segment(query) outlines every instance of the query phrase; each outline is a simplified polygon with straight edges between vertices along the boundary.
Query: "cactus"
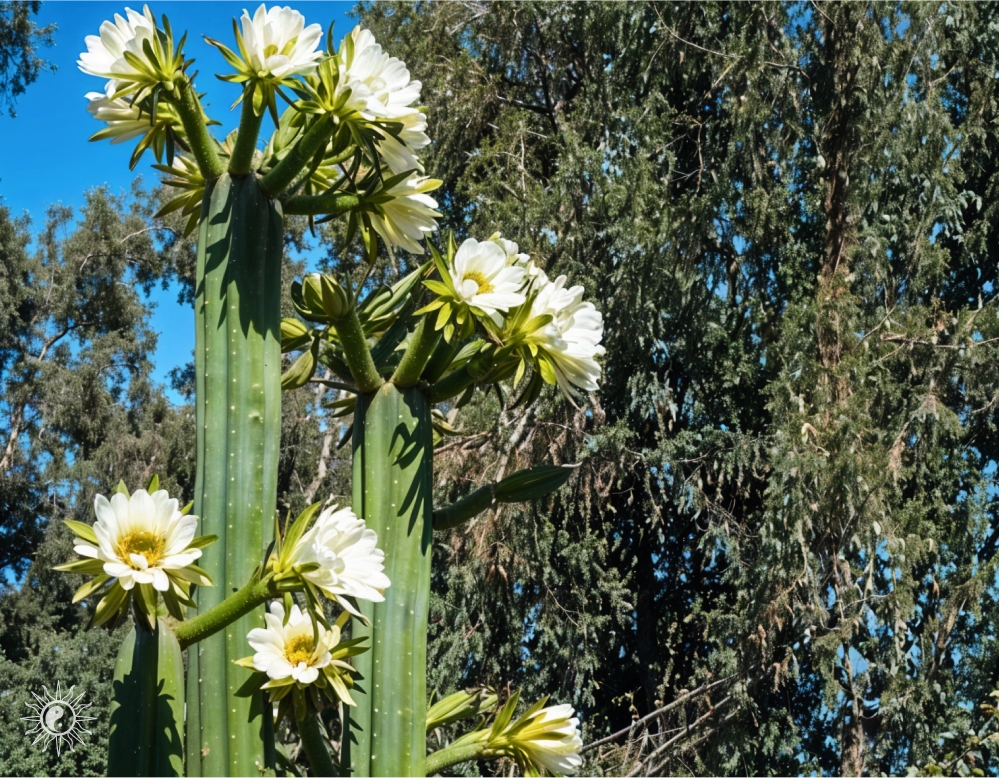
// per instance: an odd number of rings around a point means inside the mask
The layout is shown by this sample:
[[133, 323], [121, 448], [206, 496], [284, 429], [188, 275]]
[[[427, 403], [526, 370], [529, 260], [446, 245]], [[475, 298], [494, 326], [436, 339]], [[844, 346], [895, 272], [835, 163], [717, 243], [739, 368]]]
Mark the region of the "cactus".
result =
[[[329, 29], [325, 52], [316, 51], [322, 32], [290, 8], [261, 9], [235, 29], [239, 53], [210, 38], [236, 72], [221, 77], [243, 85], [241, 126], [224, 144], [212, 138], [185, 59], [164, 16], [162, 30], [146, 7], [141, 56], [130, 48], [114, 66], [116, 95], [106, 98], [114, 117], [127, 110], [155, 118], [132, 157], [152, 148], [170, 185], [183, 191], [159, 212], [180, 211], [199, 232], [195, 297], [197, 467], [193, 508], [205, 534], [193, 539], [195, 520], [157, 489], [96, 499], [99, 527], [69, 521], [85, 558], [57, 569], [96, 576], [78, 589], [74, 601], [102, 592], [92, 623], [103, 624], [133, 608], [137, 623], [117, 657], [108, 767], [113, 775], [257, 775], [276, 769], [271, 710], [293, 716], [314, 775], [335, 772], [319, 713], [332, 703], [345, 712], [339, 770], [356, 776], [415, 775], [472, 758], [514, 757], [525, 771], [578, 769], [579, 738], [569, 705], [543, 709], [544, 699], [513, 722], [518, 696], [508, 699], [489, 730], [479, 728], [427, 760], [426, 662], [433, 530], [451, 528], [497, 503], [534, 499], [565, 483], [571, 471], [551, 466], [517, 473], [436, 511], [431, 501], [434, 435], [457, 433], [433, 404], [458, 398], [459, 407], [477, 390], [510, 378], [526, 387], [516, 405], [533, 402], [544, 383], [557, 384], [572, 398], [596, 388], [601, 317], [563, 277], [551, 284], [509, 240], [447, 242], [443, 254], [429, 244], [432, 260], [390, 286], [366, 291], [367, 273], [356, 288], [316, 274], [291, 288], [299, 317], [280, 321], [284, 214], [347, 218], [348, 244], [358, 235], [369, 263], [377, 261], [378, 234], [390, 247], [421, 254], [423, 236], [437, 228], [436, 202], [426, 195], [442, 183], [419, 175], [416, 157], [426, 119], [414, 103], [421, 88], [395, 60], [365, 57], [353, 72], [354, 47], [373, 43], [358, 28], [336, 50]], [[353, 412], [353, 507], [365, 525], [347, 509], [311, 505], [274, 537], [282, 394], [308, 383], [321, 363], [339, 380], [320, 379], [352, 395], [332, 403], [338, 417]], [[430, 721], [440, 727], [497, 707], [497, 697], [484, 691], [456, 695], [432, 709]], [[378, 114], [380, 97], [368, 96], [371, 61], [393, 70], [391, 115]], [[100, 30], [116, 52], [138, 29], [120, 17]], [[100, 50], [104, 39], [89, 39], [83, 69], [107, 79]], [[266, 111], [275, 119], [277, 129], [259, 154], [256, 139]], [[141, 121], [111, 121], [96, 137], [121, 137]], [[320, 595], [334, 599], [344, 610], [333, 626], [327, 620]], [[295, 94], [293, 106], [278, 118], [275, 94]], [[302, 352], [281, 379], [281, 350]], [[354, 614], [352, 640], [340, 642], [340, 630]], [[181, 654], [187, 648], [186, 719]], [[264, 63], [280, 51], [279, 76]], [[279, 597], [265, 622], [261, 605]], [[303, 594], [308, 622], [293, 597]]]
[[[203, 566], [219, 585], [196, 591], [199, 612], [211, 608], [244, 585], [260, 562], [272, 533], [280, 436], [280, 284], [283, 237], [281, 214], [275, 204], [261, 192], [255, 176], [230, 177], [227, 173], [209, 185], [205, 196], [199, 236], [196, 312], [197, 471], [194, 513], [204, 519], [204, 531], [218, 535], [221, 541], [205, 551]], [[235, 696], [247, 675], [232, 662], [248, 653], [247, 631], [263, 624], [261, 608], [205, 639], [189, 652], [188, 699], [188, 775], [248, 775], [274, 763], [272, 732], [259, 692], [251, 697]]]
[[345, 737], [343, 762], [348, 762], [353, 776], [398, 775], [423, 775], [426, 731], [426, 636], [429, 602], [432, 525], [432, 437], [428, 402], [420, 390], [386, 383], [373, 395], [360, 395], [355, 407], [353, 442], [353, 499], [355, 510], [378, 533], [379, 543], [386, 553], [386, 573], [392, 582], [383, 603], [364, 603], [361, 610], [370, 621], [370, 627], [354, 622], [355, 634], [370, 637], [371, 651], [355, 658], [355, 666], [364, 679], [355, 688], [356, 707], [349, 712], [354, 742]]
[[130, 631], [119, 652], [114, 671], [110, 721], [108, 767], [108, 776], [183, 776], [184, 754], [184, 672], [182, 654], [177, 640], [170, 628], [163, 622], [158, 622], [154, 631], [141, 624]]

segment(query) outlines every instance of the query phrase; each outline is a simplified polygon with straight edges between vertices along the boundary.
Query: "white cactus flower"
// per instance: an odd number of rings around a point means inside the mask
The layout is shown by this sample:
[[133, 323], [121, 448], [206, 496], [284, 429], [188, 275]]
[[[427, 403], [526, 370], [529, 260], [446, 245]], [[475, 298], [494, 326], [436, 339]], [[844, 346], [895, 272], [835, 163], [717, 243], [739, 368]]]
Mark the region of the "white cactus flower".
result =
[[90, 92], [85, 95], [88, 100], [87, 111], [95, 119], [106, 123], [107, 127], [100, 135], [104, 138], [111, 138], [111, 144], [118, 144], [142, 135], [148, 132], [152, 124], [148, 113], [140, 113], [139, 106], [123, 98], [112, 98], [118, 86], [113, 79], [106, 83], [105, 92]]
[[497, 232], [488, 239], [494, 242], [502, 248], [505, 252], [507, 265], [518, 265], [526, 269], [529, 265], [530, 261], [530, 255], [520, 252], [518, 244], [512, 241], [502, 238], [501, 234]]
[[427, 118], [422, 112], [414, 111], [400, 118], [391, 121], [404, 125], [397, 136], [384, 132], [378, 144], [379, 156], [395, 175], [411, 170], [423, 171], [423, 167], [416, 154], [431, 143], [425, 131], [427, 127]]
[[580, 397], [578, 390], [597, 391], [601, 369], [595, 358], [606, 353], [602, 345], [603, 323], [602, 316], [592, 303], [582, 301], [583, 286], [565, 287], [567, 279], [564, 275], [552, 282], [539, 270], [534, 285], [539, 290], [532, 303], [532, 317], [547, 315], [553, 316], [550, 324], [530, 335], [530, 341], [545, 351], [554, 364], [556, 381], [563, 392], [570, 397]]
[[510, 738], [534, 765], [542, 767], [551, 774], [571, 775], [577, 773], [582, 764], [580, 753], [583, 744], [578, 732], [579, 722], [571, 705], [564, 704], [543, 708], [525, 721], [518, 722], [516, 733]]
[[498, 326], [502, 326], [503, 318], [502, 314], [525, 302], [525, 296], [520, 292], [525, 276], [525, 269], [517, 265], [508, 265], [506, 248], [497, 242], [490, 240], [480, 242], [470, 238], [464, 241], [458, 249], [448, 270], [459, 301], [479, 310]]
[[288, 567], [312, 564], [318, 564], [318, 568], [301, 574], [303, 578], [316, 586], [353, 615], [359, 615], [345, 596], [379, 602], [384, 601], [384, 590], [390, 586], [390, 581], [384, 573], [385, 552], [377, 547], [377, 536], [349, 507], [337, 510], [335, 506], [330, 506], [321, 512], [313, 525], [299, 540], [288, 556]]
[[350, 112], [356, 112], [369, 121], [382, 120], [398, 120], [418, 111], [413, 105], [419, 100], [422, 84], [412, 79], [404, 62], [397, 58], [389, 56], [376, 41], [371, 32], [358, 26], [350, 34], [350, 46], [345, 38], [339, 50], [339, 78], [337, 89], [338, 97], [350, 89], [350, 96], [343, 110]]
[[95, 500], [96, 521], [93, 530], [98, 542], [96, 546], [85, 540], [78, 540], [74, 549], [79, 555], [103, 562], [104, 573], [116, 579], [124, 590], [129, 591], [137, 584], [151, 584], [157, 591], [168, 591], [172, 578], [182, 582], [208, 583], [200, 572], [186, 569], [203, 554], [200, 548], [189, 548], [197, 530], [198, 517], [180, 513], [177, 499], [171, 499], [165, 490], [157, 490], [152, 495], [140, 488], [127, 497], [118, 492], [109, 500], [99, 494]]
[[249, 73], [255, 78], [279, 80], [312, 74], [323, 54], [318, 48], [323, 35], [322, 27], [317, 23], [306, 27], [304, 15], [289, 7], [272, 7], [268, 10], [262, 3], [251, 17], [245, 9], [241, 17], [242, 50]]
[[266, 628], [255, 628], [248, 633], [247, 640], [255, 652], [251, 662], [254, 669], [265, 674], [274, 682], [289, 678], [304, 686], [316, 682], [321, 670], [331, 663], [331, 651], [339, 641], [339, 629], [329, 630], [317, 623], [318, 642], [314, 637], [313, 624], [310, 618], [302, 613], [298, 605], [293, 605], [285, 624], [285, 610], [280, 601], [273, 601], [270, 606], [270, 612], [265, 613]]
[[[436, 219], [441, 217], [436, 200], [427, 193], [437, 189], [442, 181], [414, 174], [408, 178], [395, 184], [388, 189], [378, 191], [372, 200], [375, 204], [369, 214], [370, 224], [386, 243], [414, 254], [424, 254], [424, 247], [420, 244], [426, 235], [439, 229]], [[382, 176], [389, 177], [388, 170]]]
[[86, 36], [87, 51], [81, 54], [78, 63], [80, 70], [92, 75], [118, 79], [122, 81], [142, 81], [146, 74], [127, 62], [124, 55], [127, 50], [143, 61], [148, 58], [142, 48], [145, 41], [152, 41], [156, 34], [156, 22], [147, 4], [141, 14], [126, 7], [126, 19], [116, 13], [114, 22], [106, 21], [100, 26], [100, 36]]

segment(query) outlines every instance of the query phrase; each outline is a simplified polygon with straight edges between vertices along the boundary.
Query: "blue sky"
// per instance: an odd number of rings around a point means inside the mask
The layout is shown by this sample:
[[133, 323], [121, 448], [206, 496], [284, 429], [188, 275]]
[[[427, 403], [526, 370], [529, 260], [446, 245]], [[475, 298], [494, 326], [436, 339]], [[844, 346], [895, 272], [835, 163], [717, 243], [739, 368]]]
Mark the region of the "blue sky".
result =
[[[0, 155], [0, 197], [16, 216], [27, 211], [36, 230], [42, 227], [48, 205], [56, 203], [80, 207], [86, 190], [106, 183], [114, 193], [129, 191], [133, 180], [141, 175], [150, 186], [158, 175], [149, 166], [154, 160], [148, 152], [132, 173], [127, 167], [133, 144], [89, 143], [87, 139], [101, 126], [87, 114], [85, 93], [102, 89], [102, 80], [79, 72], [76, 63], [86, 35], [97, 34], [102, 22], [123, 11], [126, 3], [98, 2], [45, 2], [37, 19], [40, 25], [56, 23], [55, 46], [39, 53], [58, 69], [41, 75], [16, 102], [17, 118], [0, 115], [0, 132], [7, 153]], [[206, 92], [206, 111], [223, 125], [212, 129], [220, 139], [238, 124], [238, 109], [230, 113], [229, 107], [238, 94], [238, 87], [217, 80], [214, 74], [230, 72], [222, 56], [201, 37], [204, 33], [232, 46], [232, 18], [257, 5], [239, 2], [160, 2], [149, 4], [157, 17], [166, 13], [177, 36], [187, 30], [186, 56], [196, 60], [191, 70], [199, 72], [196, 82], [199, 92]], [[169, 370], [190, 360], [193, 347], [193, 312], [176, 304], [176, 289], [156, 290], [150, 299], [155, 303], [151, 323], [160, 336], [154, 360], [154, 379], [166, 385]], [[293, 5], [306, 16], [307, 23], [335, 24], [335, 38], [340, 39], [355, 23], [346, 15], [354, 7], [352, 2], [299, 2]], [[138, 10], [142, 3], [127, 3]]]

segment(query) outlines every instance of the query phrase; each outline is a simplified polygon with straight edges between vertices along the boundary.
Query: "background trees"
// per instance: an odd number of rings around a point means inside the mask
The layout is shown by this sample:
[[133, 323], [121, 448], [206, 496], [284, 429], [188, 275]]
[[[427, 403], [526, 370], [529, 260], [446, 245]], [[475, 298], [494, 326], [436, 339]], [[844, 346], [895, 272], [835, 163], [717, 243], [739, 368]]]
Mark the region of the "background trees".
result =
[[[554, 274], [568, 272], [602, 308], [607, 324], [604, 387], [587, 411], [576, 410], [553, 392], [526, 413], [494, 393], [447, 411], [462, 436], [445, 439], [437, 451], [437, 487], [446, 499], [532, 463], [584, 463], [556, 497], [523, 510], [511, 505], [437, 538], [429, 684], [442, 693], [481, 682], [572, 702], [581, 711], [590, 743], [667, 704], [680, 702], [641, 726], [644, 746], [621, 737], [588, 750], [588, 770], [612, 773], [898, 773], [935, 755], [939, 732], [962, 729], [999, 679], [994, 642], [999, 314], [996, 307], [998, 8], [992, 4], [494, 4], [472, 3], [362, 5], [360, 20], [423, 81], [434, 144], [426, 169], [445, 183], [440, 201], [459, 238], [503, 232]], [[190, 493], [191, 412], [169, 404], [149, 381], [142, 285], [190, 273], [190, 248], [171, 231], [154, 232], [143, 197], [130, 204], [97, 192], [81, 218], [56, 211], [29, 251], [27, 226], [0, 212], [0, 431], [6, 447], [22, 407], [15, 445], [0, 471], [7, 590], [0, 599], [1, 684], [17, 698], [51, 670], [49, 646], [92, 647], [84, 664], [107, 671], [114, 636], [80, 635], [81, 612], [63, 605], [70, 585], [45, 573], [69, 542], [53, 519], [86, 512], [94, 491], [159, 472], [171, 488]], [[321, 409], [334, 397], [314, 384], [285, 396], [281, 501], [294, 509], [322, 496], [348, 494], [339, 423]], [[16, 702], [3, 706], [0, 765], [15, 774], [57, 769], [24, 748]], [[350, 271], [356, 257], [329, 230], [327, 266]], [[65, 762], [68, 772], [100, 771], [100, 746]]]
[[5, 105], [10, 116], [16, 116], [14, 105], [16, 99], [37, 77], [42, 70], [50, 67], [38, 53], [39, 46], [53, 46], [53, 26], [38, 27], [31, 17], [37, 14], [42, 2], [38, 0], [19, 2], [4, 0], [0, 5], [0, 105]]
[[995, 359], [994, 238], [987, 214], [993, 185], [995, 8], [989, 5], [829, 4], [460, 5], [367, 5], [361, 16], [424, 80], [435, 147], [427, 166], [446, 181], [447, 222], [475, 235], [500, 229], [554, 272], [582, 278], [608, 318], [606, 380], [593, 414], [578, 413], [555, 397], [527, 418], [509, 410], [498, 429], [477, 429], [475, 408], [458, 412], [456, 426], [487, 434], [453, 443], [441, 457], [440, 488], [460, 491], [516, 458], [585, 462], [580, 475], [550, 504], [484, 519], [466, 532], [439, 538], [438, 553], [452, 561], [439, 584], [438, 619], [467, 625], [462, 640], [438, 644], [437, 678], [527, 684], [534, 694], [549, 689], [583, 707], [591, 738], [672, 700], [707, 681], [730, 680], [652, 723], [657, 745], [681, 737], [647, 760], [606, 749], [596, 763], [613, 772], [897, 772], [928, 758], [938, 732], [957, 725], [993, 686]]

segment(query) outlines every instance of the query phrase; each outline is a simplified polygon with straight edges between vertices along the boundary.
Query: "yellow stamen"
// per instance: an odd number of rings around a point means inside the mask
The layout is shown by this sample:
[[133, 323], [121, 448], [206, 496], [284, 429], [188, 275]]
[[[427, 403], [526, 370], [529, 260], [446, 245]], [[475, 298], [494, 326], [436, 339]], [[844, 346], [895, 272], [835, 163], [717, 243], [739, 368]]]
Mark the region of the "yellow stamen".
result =
[[141, 532], [134, 532], [126, 535], [118, 541], [118, 556], [127, 564], [132, 564], [128, 555], [133, 554], [143, 555], [149, 567], [153, 566], [162, 558], [165, 548], [165, 539], [155, 533]]
[[494, 288], [483, 273], [479, 271], [469, 271], [464, 274], [461, 281], [470, 280], [475, 282], [478, 286], [477, 294], [486, 294], [492, 292]]
[[301, 662], [309, 663], [312, 657], [314, 649], [313, 639], [311, 635], [305, 634], [290, 639], [285, 645], [285, 657], [293, 666], [297, 666]]

